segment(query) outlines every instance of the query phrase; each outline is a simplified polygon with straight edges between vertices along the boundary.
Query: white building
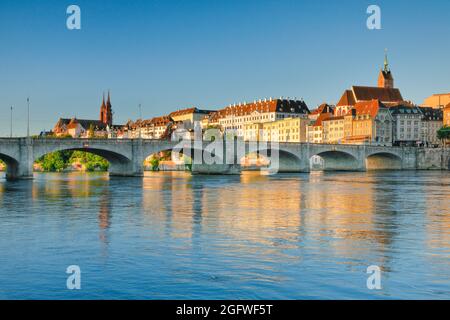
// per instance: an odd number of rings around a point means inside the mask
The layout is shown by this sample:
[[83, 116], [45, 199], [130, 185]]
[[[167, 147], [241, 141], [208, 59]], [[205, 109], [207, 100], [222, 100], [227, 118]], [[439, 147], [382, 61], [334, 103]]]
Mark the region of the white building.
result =
[[250, 124], [271, 122], [287, 118], [295, 118], [304, 116], [309, 114], [309, 110], [305, 102], [300, 100], [280, 99], [264, 99], [251, 103], [237, 104], [229, 106], [212, 114], [209, 119], [208, 124], [211, 125], [218, 125], [225, 131], [235, 131], [237, 136], [244, 137], [245, 126]]
[[399, 105], [389, 108], [393, 119], [393, 141], [394, 145], [407, 145], [411, 146], [419, 144], [422, 142], [421, 139], [422, 119], [423, 115], [419, 108], [415, 106], [403, 105]]

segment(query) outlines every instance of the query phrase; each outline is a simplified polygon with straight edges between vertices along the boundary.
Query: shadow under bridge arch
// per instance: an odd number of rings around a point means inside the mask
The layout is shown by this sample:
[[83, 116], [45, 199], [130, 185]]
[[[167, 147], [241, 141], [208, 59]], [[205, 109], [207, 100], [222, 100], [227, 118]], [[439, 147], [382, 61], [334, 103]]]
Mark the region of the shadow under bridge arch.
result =
[[311, 156], [311, 159], [319, 157], [323, 161], [320, 161], [320, 166], [323, 171], [364, 171], [365, 169], [361, 164], [356, 157], [349, 153], [342, 151], [329, 150], [331, 151], [326, 151], [320, 152]]
[[[249, 150], [241, 160], [241, 163], [250, 164], [250, 168], [253, 170], [257, 168], [266, 170], [271, 173], [288, 173], [309, 172], [309, 166], [305, 164], [301, 156], [287, 150], [275, 148], [262, 148], [255, 150]], [[243, 167], [244, 171], [247, 167], [245, 164]]]
[[401, 157], [395, 154], [387, 152], [380, 152], [374, 153], [369, 155], [366, 159], [366, 166], [367, 170], [398, 170], [402, 169], [402, 161]]
[[14, 179], [19, 176], [19, 161], [12, 157], [8, 155], [1, 153], [0, 154], [0, 158], [6, 166], [5, 171], [5, 176], [7, 180], [11, 180]]

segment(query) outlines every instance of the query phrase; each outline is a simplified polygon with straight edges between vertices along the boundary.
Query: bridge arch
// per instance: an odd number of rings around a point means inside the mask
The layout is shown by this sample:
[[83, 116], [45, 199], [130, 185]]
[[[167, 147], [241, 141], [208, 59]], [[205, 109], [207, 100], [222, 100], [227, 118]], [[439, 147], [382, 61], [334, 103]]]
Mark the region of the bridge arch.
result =
[[260, 148], [257, 150], [251, 150], [246, 152], [245, 157], [256, 153], [256, 154], [267, 162], [267, 165], [264, 166], [270, 171], [276, 173], [287, 173], [302, 172], [306, 171], [302, 164], [302, 160], [300, 156], [295, 153], [285, 149], [281, 148], [276, 149], [268, 147], [269, 148]]
[[110, 148], [105, 148], [101, 146], [88, 146], [84, 147], [76, 146], [72, 146], [69, 144], [59, 144], [54, 146], [43, 148], [35, 148], [34, 150], [33, 161], [36, 161], [42, 157], [46, 155], [54, 152], [65, 151], [80, 151], [89, 153], [97, 155], [103, 158], [108, 161], [109, 165], [108, 171], [111, 176], [130, 176], [141, 175], [143, 170], [139, 166], [135, 165], [134, 161], [127, 156], [122, 153], [115, 150], [111, 150]]
[[402, 169], [402, 158], [398, 155], [396, 153], [384, 151], [374, 152], [370, 154], [366, 157], [366, 166], [367, 170], [398, 170]]
[[324, 150], [311, 154], [310, 159], [314, 157], [320, 157], [323, 161], [322, 160], [323, 165], [322, 170], [325, 171], [362, 171], [361, 165], [356, 156], [348, 152], [343, 151], [339, 150]]
[[[239, 168], [240, 170], [239, 164], [236, 160], [233, 164], [226, 164], [224, 158], [226, 156], [222, 146], [216, 146], [216, 147], [201, 145], [203, 146], [196, 146], [189, 141], [187, 141], [186, 145], [180, 144], [176, 144], [158, 143], [144, 149], [143, 154], [144, 168], [154, 170], [157, 168], [167, 170], [183, 170], [190, 171], [193, 173], [218, 174], [220, 173], [227, 174], [231, 167]], [[166, 156], [162, 159], [174, 161], [168, 167], [166, 162], [162, 167], [159, 163], [164, 152]], [[158, 160], [152, 163], [150, 159], [152, 156]], [[200, 163], [195, 160], [197, 159], [201, 159]], [[171, 153], [169, 158], [169, 153]]]
[[19, 161], [17, 160], [13, 157], [9, 155], [2, 153], [0, 153], [0, 160], [2, 160], [6, 165], [6, 174], [5, 172], [6, 179], [13, 179], [17, 177], [18, 175], [19, 165]]

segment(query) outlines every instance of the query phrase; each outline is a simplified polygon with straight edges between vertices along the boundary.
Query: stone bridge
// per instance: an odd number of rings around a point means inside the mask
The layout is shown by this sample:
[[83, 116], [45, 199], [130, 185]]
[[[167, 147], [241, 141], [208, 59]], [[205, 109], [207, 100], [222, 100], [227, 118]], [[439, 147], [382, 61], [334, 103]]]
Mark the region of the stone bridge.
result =
[[238, 174], [241, 170], [240, 159], [251, 153], [257, 153], [267, 157], [270, 161], [272, 169], [277, 172], [310, 172], [310, 159], [314, 156], [322, 157], [324, 164], [324, 170], [353, 171], [363, 171], [373, 169], [419, 170], [424, 169], [443, 169], [448, 170], [450, 166], [450, 149], [429, 149], [406, 147], [387, 147], [364, 145], [339, 145], [296, 143], [283, 143], [245, 142], [238, 140], [208, 142], [204, 141], [176, 141], [133, 139], [71, 139], [23, 138], [1, 138], [0, 143], [0, 157], [7, 165], [6, 178], [10, 179], [33, 178], [33, 163], [41, 157], [52, 152], [66, 150], [77, 150], [89, 152], [103, 157], [110, 162], [109, 174], [113, 176], [143, 176], [143, 160], [153, 154], [163, 151], [182, 149], [182, 153], [189, 153], [193, 160], [192, 173], [226, 174]]

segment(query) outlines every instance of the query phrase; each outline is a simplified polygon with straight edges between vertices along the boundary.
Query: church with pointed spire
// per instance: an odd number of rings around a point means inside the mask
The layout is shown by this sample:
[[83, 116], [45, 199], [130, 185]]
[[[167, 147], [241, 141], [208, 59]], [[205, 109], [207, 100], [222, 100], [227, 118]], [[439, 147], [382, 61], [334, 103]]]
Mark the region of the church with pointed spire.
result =
[[394, 81], [391, 70], [389, 68], [387, 53], [385, 53], [384, 67], [380, 72], [378, 79], [378, 87], [381, 88], [394, 88]]
[[378, 84], [376, 87], [368, 86], [353, 86], [349, 89], [345, 90], [335, 108], [335, 116], [344, 116], [360, 102], [370, 102], [374, 100], [377, 100], [388, 106], [400, 104], [405, 102], [399, 89], [394, 87], [394, 80], [388, 61], [387, 53], [385, 53], [384, 62], [384, 66], [380, 71], [378, 78]]
[[113, 115], [110, 92], [108, 92], [106, 101], [104, 92], [102, 102], [100, 109], [100, 120], [95, 120], [79, 119], [75, 117], [71, 118], [60, 118], [53, 129], [53, 133], [58, 136], [71, 136], [75, 138], [83, 137], [84, 138], [91, 136], [96, 137], [109, 137], [113, 132], [122, 126], [113, 126]]
[[100, 121], [106, 125], [110, 127], [112, 126], [113, 122], [113, 115], [111, 101], [110, 97], [110, 93], [108, 90], [108, 95], [106, 103], [105, 102], [105, 98], [103, 94], [103, 99], [102, 104], [100, 110]]

